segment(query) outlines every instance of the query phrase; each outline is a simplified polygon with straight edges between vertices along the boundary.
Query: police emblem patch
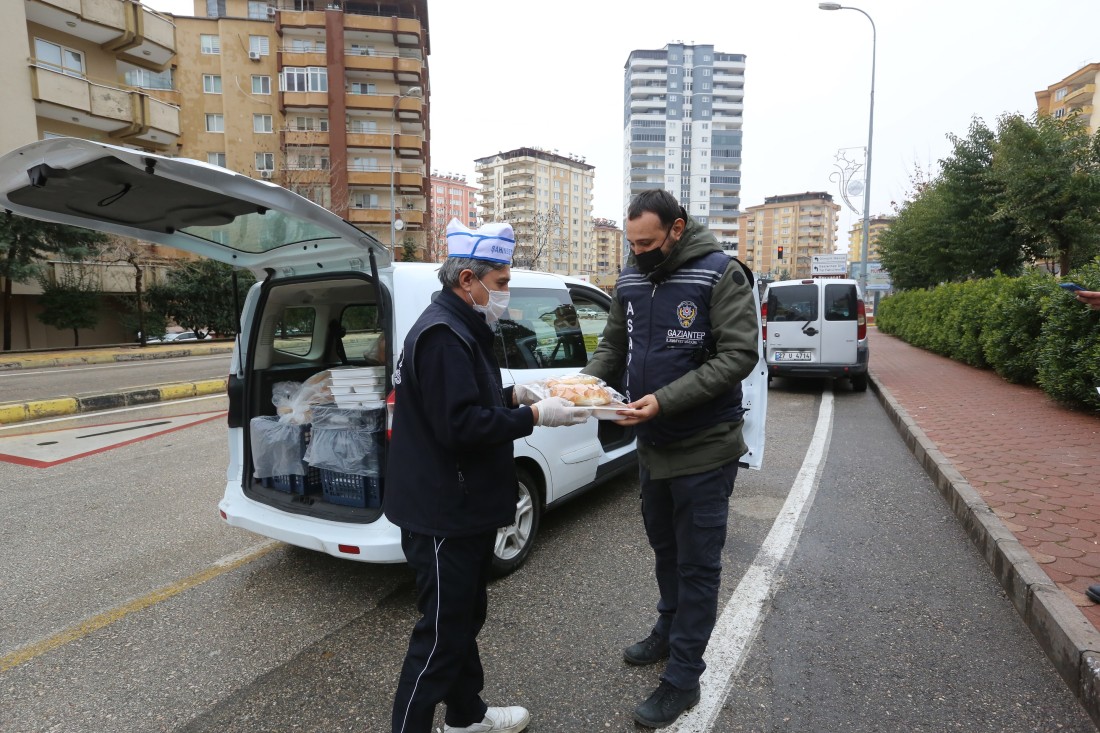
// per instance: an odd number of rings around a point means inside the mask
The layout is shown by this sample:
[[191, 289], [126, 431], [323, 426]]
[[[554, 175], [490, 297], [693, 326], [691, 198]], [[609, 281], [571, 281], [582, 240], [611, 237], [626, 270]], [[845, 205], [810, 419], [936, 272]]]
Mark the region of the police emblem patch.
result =
[[679, 321], [684, 328], [689, 328], [694, 321], [697, 315], [697, 307], [692, 301], [682, 301], [677, 307], [677, 316]]

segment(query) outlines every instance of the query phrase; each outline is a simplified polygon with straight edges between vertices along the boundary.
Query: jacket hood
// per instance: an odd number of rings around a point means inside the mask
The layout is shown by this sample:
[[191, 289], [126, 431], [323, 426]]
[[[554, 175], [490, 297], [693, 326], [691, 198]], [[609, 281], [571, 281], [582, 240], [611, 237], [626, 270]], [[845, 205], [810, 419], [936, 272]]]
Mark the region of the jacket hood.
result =
[[[692, 217], [688, 215], [684, 232], [664, 262], [652, 272], [647, 275], [647, 279], [657, 282], [666, 278], [686, 262], [712, 252], [723, 251], [712, 232]], [[636, 267], [636, 261], [632, 253], [627, 264]]]

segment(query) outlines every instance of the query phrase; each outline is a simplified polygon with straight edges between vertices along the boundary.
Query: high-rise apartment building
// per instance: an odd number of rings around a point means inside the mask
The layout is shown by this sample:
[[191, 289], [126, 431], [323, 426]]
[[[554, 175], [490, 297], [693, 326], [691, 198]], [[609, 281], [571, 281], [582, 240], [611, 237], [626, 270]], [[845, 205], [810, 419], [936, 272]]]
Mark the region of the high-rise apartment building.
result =
[[532, 147], [520, 148], [475, 160], [480, 185], [479, 204], [484, 221], [505, 221], [511, 223], [516, 236], [516, 247], [512, 261], [518, 266], [571, 275], [586, 275], [594, 273], [597, 267], [592, 216], [594, 166], [585, 162], [583, 157], [567, 155]]
[[[430, 194], [428, 124], [428, 21], [426, 0], [391, 0], [384, 4], [359, 0], [326, 3], [321, 0], [194, 0], [194, 16], [177, 16], [176, 88], [183, 99], [180, 154], [281, 184], [322, 205], [400, 251], [408, 239], [423, 248]], [[394, 218], [404, 223], [402, 232], [390, 228]]]
[[830, 194], [822, 192], [804, 193], [766, 197], [763, 205], [748, 207], [741, 219], [742, 236], [736, 255], [761, 278], [773, 280], [806, 278], [811, 275], [812, 255], [833, 253], [835, 249], [840, 206], [834, 202]]
[[1100, 94], [1098, 90], [1100, 78], [1100, 63], [1094, 63], [1084, 66], [1062, 80], [1044, 90], [1035, 93], [1039, 115], [1060, 118], [1077, 114], [1087, 126], [1090, 132], [1095, 133], [1100, 125], [1100, 117], [1095, 111], [1100, 105]]
[[674, 194], [690, 215], [708, 227], [731, 255], [737, 249], [740, 208], [743, 95], [746, 56], [715, 51], [713, 46], [670, 43], [660, 50], [636, 50], [630, 53], [625, 66], [624, 111], [624, 212], [631, 196], [647, 188], [665, 188]]
[[463, 224], [473, 229], [478, 227], [477, 198], [478, 188], [469, 184], [465, 176], [454, 174], [441, 174], [434, 171], [431, 175], [431, 209], [425, 247], [422, 259], [426, 261], [441, 261], [447, 254], [446, 228], [452, 219], [457, 219]]
[[597, 217], [593, 222], [594, 226], [596, 258], [596, 273], [602, 275], [614, 275], [620, 272], [625, 260], [624, 239], [623, 230], [612, 220]]
[[[869, 245], [868, 262], [879, 262], [878, 242], [883, 232], [889, 229], [896, 217], [886, 216], [877, 216], [870, 219], [868, 225], [868, 239]], [[862, 261], [862, 237], [863, 219], [858, 219], [853, 222], [849, 232], [849, 240], [848, 263], [858, 263]], [[850, 266], [848, 272], [854, 272]]]

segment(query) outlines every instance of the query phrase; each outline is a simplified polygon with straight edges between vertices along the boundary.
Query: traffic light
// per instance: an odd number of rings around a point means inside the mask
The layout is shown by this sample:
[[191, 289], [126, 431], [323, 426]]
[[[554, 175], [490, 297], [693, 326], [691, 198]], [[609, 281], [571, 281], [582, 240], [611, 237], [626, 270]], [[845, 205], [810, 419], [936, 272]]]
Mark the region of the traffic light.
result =
[[784, 257], [784, 247], [780, 244], [777, 249], [778, 255], [777, 254], [778, 259], [782, 260]]

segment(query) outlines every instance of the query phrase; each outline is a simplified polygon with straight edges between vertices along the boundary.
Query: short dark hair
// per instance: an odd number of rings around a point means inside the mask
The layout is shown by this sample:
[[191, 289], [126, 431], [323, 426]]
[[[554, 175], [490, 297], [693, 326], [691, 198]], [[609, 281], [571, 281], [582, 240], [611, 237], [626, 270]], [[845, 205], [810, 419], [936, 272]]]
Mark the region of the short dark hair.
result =
[[459, 274], [466, 269], [470, 269], [479, 281], [492, 271], [504, 269], [509, 263], [500, 263], [479, 259], [448, 256], [438, 272], [438, 278], [443, 286], [453, 288], [459, 284]]
[[627, 216], [628, 220], [635, 220], [648, 211], [656, 214], [664, 227], [668, 228], [679, 218], [688, 221], [686, 212], [673, 195], [665, 189], [649, 189], [636, 194], [628, 205]]

